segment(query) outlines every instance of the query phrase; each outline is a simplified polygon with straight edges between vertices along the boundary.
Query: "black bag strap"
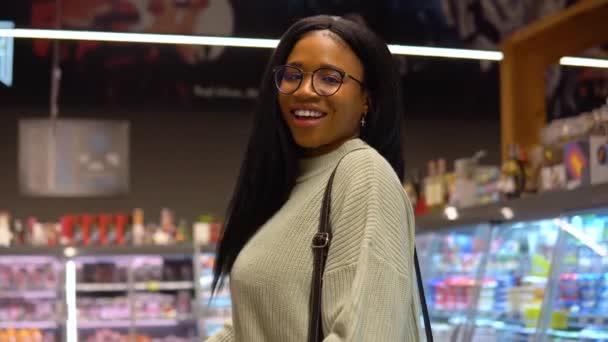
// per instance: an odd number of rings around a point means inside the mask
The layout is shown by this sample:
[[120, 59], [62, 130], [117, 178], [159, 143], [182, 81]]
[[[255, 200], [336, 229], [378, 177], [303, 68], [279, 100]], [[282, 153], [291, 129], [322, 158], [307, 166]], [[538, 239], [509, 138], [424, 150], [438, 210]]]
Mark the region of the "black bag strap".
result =
[[418, 290], [420, 299], [424, 325], [425, 329], [426, 341], [429, 342], [433, 342], [433, 338], [430, 319], [427, 306], [423, 282], [416, 248], [415, 246], [414, 253], [414, 259]]
[[[345, 154], [338, 162], [328, 180], [323, 197], [318, 231], [314, 236], [312, 241], [313, 257], [313, 275], [311, 285], [310, 308], [310, 319], [308, 337], [308, 342], [321, 342], [323, 339], [321, 312], [322, 308], [322, 290], [323, 274], [331, 240], [332, 234], [330, 223], [331, 195], [333, 181], [338, 167]], [[416, 250], [415, 248], [414, 253], [416, 275], [423, 314], [427, 341], [433, 342], [430, 321], [424, 295], [424, 290]], [[350, 153], [365, 148], [359, 148], [348, 152]]]

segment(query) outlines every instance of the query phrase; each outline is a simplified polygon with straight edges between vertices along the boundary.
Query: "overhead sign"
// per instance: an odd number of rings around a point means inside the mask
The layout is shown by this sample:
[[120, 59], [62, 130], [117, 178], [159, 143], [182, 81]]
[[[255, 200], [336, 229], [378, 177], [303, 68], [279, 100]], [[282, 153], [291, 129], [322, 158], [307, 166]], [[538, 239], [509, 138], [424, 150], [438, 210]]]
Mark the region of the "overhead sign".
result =
[[129, 189], [129, 123], [122, 120], [47, 119], [21, 119], [19, 123], [19, 176], [21, 193], [29, 196], [50, 197], [80, 197], [125, 195]]

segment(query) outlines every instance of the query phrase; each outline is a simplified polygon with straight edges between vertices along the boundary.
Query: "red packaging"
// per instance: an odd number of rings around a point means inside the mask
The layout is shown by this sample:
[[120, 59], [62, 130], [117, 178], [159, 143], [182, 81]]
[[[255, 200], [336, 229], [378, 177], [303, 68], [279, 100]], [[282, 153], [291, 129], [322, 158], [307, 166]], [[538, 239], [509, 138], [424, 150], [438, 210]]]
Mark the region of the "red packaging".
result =
[[89, 214], [85, 214], [81, 216], [81, 223], [82, 241], [83, 245], [88, 246], [92, 244], [92, 227], [94, 223], [94, 216]]
[[100, 214], [99, 217], [99, 243], [104, 246], [109, 244], [109, 230], [111, 222], [111, 215], [107, 214]]
[[73, 229], [74, 221], [75, 217], [71, 215], [63, 215], [60, 220], [61, 227], [60, 242], [61, 245], [72, 245], [74, 241], [74, 233]]
[[125, 230], [127, 223], [127, 215], [123, 214], [116, 214], [115, 217], [116, 240], [117, 245], [125, 245], [126, 241], [125, 236]]
[[218, 222], [216, 222], [210, 224], [210, 231], [211, 231], [210, 235], [210, 239], [211, 243], [218, 243], [221, 237], [222, 224]]

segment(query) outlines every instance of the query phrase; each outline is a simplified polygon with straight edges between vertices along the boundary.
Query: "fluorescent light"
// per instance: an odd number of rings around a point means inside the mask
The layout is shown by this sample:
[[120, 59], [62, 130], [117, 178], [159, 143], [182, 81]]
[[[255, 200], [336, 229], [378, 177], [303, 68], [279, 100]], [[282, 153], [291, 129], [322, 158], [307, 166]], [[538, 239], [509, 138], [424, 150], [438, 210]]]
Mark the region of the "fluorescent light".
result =
[[76, 266], [74, 260], [68, 260], [65, 265], [65, 276], [66, 280], [65, 287], [66, 304], [67, 308], [66, 331], [67, 342], [78, 342], [77, 314], [76, 297]]
[[[278, 44], [278, 39], [203, 36], [168, 34], [138, 33], [66, 30], [0, 28], [0, 37], [28, 38], [37, 39], [81, 40], [98, 41], [144, 43], [198, 45], [240, 47], [263, 48], [275, 48]], [[502, 52], [498, 51], [431, 47], [419, 46], [397, 45], [393, 44], [388, 46], [392, 54], [399, 55], [451, 58], [496, 61], [502, 60], [503, 56]], [[575, 57], [563, 57], [560, 61], [561, 65], [588, 67], [608, 68], [608, 60], [604, 59], [581, 58]]]
[[505, 220], [510, 220], [514, 218], [514, 214], [513, 210], [509, 207], [502, 207], [500, 211], [502, 215]]
[[608, 68], [608, 60], [606, 59], [585, 58], [573, 57], [562, 57], [559, 64], [569, 66], [590, 67], [603, 68]]
[[56, 39], [65, 40], [84, 40], [97, 41], [120, 42], [150, 43], [165, 44], [201, 45], [216, 46], [248, 47], [265, 48], [275, 48], [279, 41], [274, 39], [239, 38], [235, 37], [222, 37], [204, 36], [142, 33], [109, 32], [91, 31], [61, 30], [33, 29], [0, 29], [0, 36], [19, 38]]
[[68, 258], [71, 258], [75, 256], [77, 251], [76, 248], [70, 246], [65, 248], [64, 249], [64, 256]]
[[444, 210], [444, 214], [447, 218], [448, 220], [452, 221], [458, 219], [459, 215], [457, 208], [452, 206], [447, 206]]
[[599, 244], [580, 229], [570, 224], [566, 221], [562, 219], [555, 219], [555, 224], [565, 231], [569, 233], [578, 240], [596, 253], [602, 257], [608, 257], [608, 250], [606, 247]]
[[420, 56], [431, 57], [455, 58], [466, 59], [500, 61], [503, 57], [501, 52], [497, 51], [474, 50], [470, 49], [464, 49], [442, 48], [417, 46], [395, 45], [389, 45], [389, 49], [393, 54], [400, 55]]

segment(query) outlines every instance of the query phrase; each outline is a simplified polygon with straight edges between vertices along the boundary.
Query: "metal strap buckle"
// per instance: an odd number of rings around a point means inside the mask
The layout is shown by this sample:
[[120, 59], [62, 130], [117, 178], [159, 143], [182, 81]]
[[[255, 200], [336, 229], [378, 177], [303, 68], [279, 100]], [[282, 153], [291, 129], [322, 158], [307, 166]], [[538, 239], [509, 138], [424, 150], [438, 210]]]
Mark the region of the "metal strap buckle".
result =
[[312, 247], [313, 249], [320, 248], [326, 248], [329, 244], [330, 239], [329, 237], [329, 233], [325, 232], [317, 232], [313, 238], [312, 243]]

